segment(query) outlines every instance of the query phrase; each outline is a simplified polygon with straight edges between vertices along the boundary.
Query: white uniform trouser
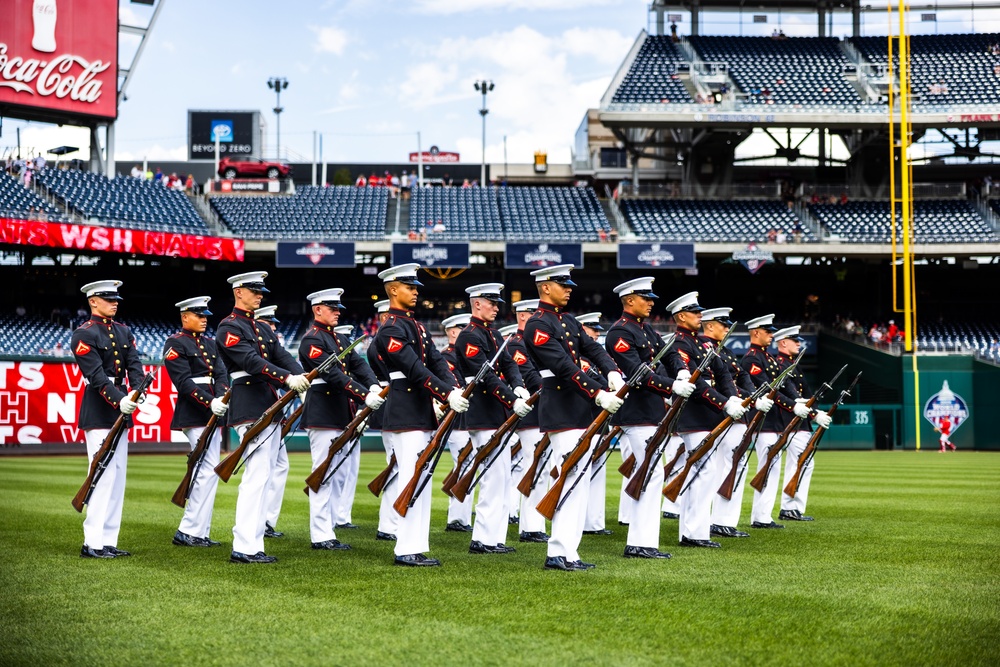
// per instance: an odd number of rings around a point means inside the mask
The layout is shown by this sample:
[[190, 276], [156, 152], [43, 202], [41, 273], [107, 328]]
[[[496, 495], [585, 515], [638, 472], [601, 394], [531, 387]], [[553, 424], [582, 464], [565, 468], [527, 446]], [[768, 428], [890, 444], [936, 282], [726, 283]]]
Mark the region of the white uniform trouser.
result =
[[[281, 425], [276, 423], [266, 428], [248, 446], [237, 498], [235, 524], [233, 530], [233, 551], [251, 555], [264, 551], [264, 535], [267, 518], [267, 500], [269, 486], [275, 466], [281, 440]], [[237, 434], [241, 439], [251, 424], [237, 426]]]
[[[618, 510], [618, 522], [628, 525], [631, 521], [631, 512], [634, 501], [624, 492], [630, 478], [622, 476]], [[624, 434], [619, 439], [619, 448], [623, 464], [633, 451], [630, 439]], [[623, 431], [627, 428], [637, 428], [635, 427], [623, 427]], [[608, 465], [611, 465], [610, 459]]]
[[[182, 533], [196, 537], [209, 538], [211, 523], [219, 478], [214, 471], [215, 466], [219, 463], [220, 457], [221, 429], [216, 428], [209, 441], [195, 479], [191, 480], [190, 492], [178, 530]], [[193, 450], [204, 431], [204, 427], [194, 427], [183, 430]]]
[[[651, 475], [645, 492], [642, 492], [638, 501], [623, 492], [623, 501], [626, 505], [626, 511], [630, 518], [626, 546], [658, 548], [660, 531], [660, 501], [663, 485], [663, 467], [660, 461], [653, 461], [650, 467]], [[624, 426], [621, 441], [623, 449], [627, 447], [629, 452], [636, 455], [635, 475], [644, 462], [646, 455], [646, 443], [656, 430], [658, 426]]]
[[520, 443], [520, 438], [515, 431], [515, 435], [510, 439], [511, 455], [510, 483], [508, 486], [508, 496], [507, 505], [511, 515], [512, 516], [520, 517], [521, 496], [516, 487], [526, 470], [526, 465], [530, 464], [531, 454], [525, 454], [523, 444], [516, 457], [513, 453], [513, 448], [515, 444]]
[[515, 488], [520, 504], [519, 529], [522, 533], [545, 532], [545, 518], [537, 511], [536, 507], [548, 490], [550, 477], [548, 473], [551, 468], [551, 458], [546, 466], [547, 470], [536, 470], [536, 474], [540, 472], [537, 484], [528, 497], [523, 496], [516, 488], [527, 471], [534, 464], [534, 450], [543, 435], [538, 428], [518, 429], [517, 434], [522, 446], [520, 455], [524, 457], [521, 466], [522, 472], [514, 477], [512, 484]]
[[744, 487], [746, 480], [746, 473], [735, 487], [729, 501], [717, 493], [718, 489], [733, 467], [733, 453], [740, 443], [747, 429], [747, 425], [740, 423], [733, 423], [717, 445], [718, 451], [712, 456], [719, 457], [716, 467], [718, 475], [715, 484], [715, 491], [712, 497], [712, 508], [711, 521], [712, 525], [727, 526], [735, 529], [740, 519]]
[[[679, 536], [696, 540], [710, 540], [711, 507], [712, 497], [718, 489], [716, 469], [719, 460], [718, 452], [711, 451], [691, 468], [684, 483], [683, 493], [677, 498], [680, 507]], [[681, 433], [688, 457], [698, 447], [709, 433], [708, 431]]]
[[[497, 545], [505, 543], [508, 529], [508, 519], [511, 510], [509, 506], [510, 470], [510, 446], [502, 446], [499, 450], [494, 452], [492, 457], [485, 460], [480, 468], [481, 479], [478, 485], [479, 490], [477, 503], [475, 507], [476, 515], [473, 527], [472, 540], [481, 542], [485, 545]], [[469, 431], [475, 451], [478, 452], [489, 441], [494, 431], [482, 430]], [[482, 472], [493, 457], [497, 457], [486, 472]]]
[[[561, 500], [566, 499], [562, 507], [556, 510], [552, 521], [551, 536], [548, 542], [547, 555], [551, 557], [563, 557], [570, 562], [580, 560], [578, 549], [582, 536], [589, 499], [590, 486], [589, 479], [582, 479], [567, 499], [566, 495], [580, 470], [580, 466], [588, 464], [594, 445], [594, 441], [576, 468], [571, 471], [564, 487]], [[552, 453], [551, 462], [561, 467], [563, 459], [576, 445], [585, 429], [575, 429], [550, 433]], [[590, 475], [588, 466], [585, 475]]]
[[[96, 485], [87, 504], [85, 517], [83, 522], [84, 544], [97, 551], [107, 546], [117, 547], [123, 504], [126, 476], [127, 458], [130, 432], [126, 428], [120, 438], [114, 455]], [[89, 429], [84, 431], [88, 455], [88, 471], [92, 460], [108, 435], [110, 429]]]
[[[406, 516], [398, 516], [398, 523], [396, 533], [397, 538], [394, 551], [397, 556], [418, 554], [429, 551], [429, 535], [432, 489], [432, 482], [429, 482], [408, 510]], [[382, 434], [396, 454], [399, 490], [413, 478], [417, 461], [421, 453], [429, 443], [433, 435], [432, 431], [386, 432]]]
[[[400, 489], [398, 470], [398, 463], [395, 472], [391, 474], [391, 479], [385, 486], [380, 497], [379, 521], [378, 532], [395, 535], [397, 530], [399, 517], [393, 507]], [[383, 431], [381, 435], [384, 449], [386, 454], [386, 463], [388, 464], [392, 457], [393, 451], [387, 432]]]
[[[349, 465], [345, 461], [336, 474], [320, 487], [318, 492], [309, 492], [310, 526], [310, 540], [314, 543], [335, 539], [336, 509], [339, 504], [345, 468]], [[331, 441], [343, 433], [343, 430], [323, 429], [306, 429], [309, 440], [312, 463], [311, 469], [315, 470], [326, 459]], [[343, 460], [343, 449], [331, 463], [331, 470]], [[337, 484], [339, 476], [341, 484]]]
[[606, 466], [602, 466], [594, 475], [594, 464], [591, 464], [585, 478], [580, 484], [590, 483], [588, 503], [584, 526], [584, 530], [589, 531], [603, 530], [605, 526], [606, 486]]
[[[791, 437], [786, 453], [785, 470], [782, 483], [782, 487], [786, 486], [793, 476], [797, 468], [799, 457], [805, 449], [813, 433], [806, 431], [796, 431]], [[800, 512], [805, 511], [809, 488], [815, 461], [810, 461], [801, 474], [798, 488], [794, 497], [790, 497], [782, 491], [781, 510], [796, 510]]]
[[[667, 446], [664, 451], [666, 460], [661, 462], [665, 465], [673, 460], [679, 449], [685, 449], [685, 444], [681, 437], [675, 434], [669, 437]], [[670, 483], [682, 470], [686, 462], [686, 450], [684, 450], [674, 463], [670, 471], [667, 471], [664, 480], [665, 485]], [[680, 513], [680, 506], [679, 502], [672, 501], [664, 495], [663, 497], [661, 511], [679, 515]]]
[[[352, 514], [357, 486], [360, 463], [361, 446], [359, 441], [354, 446], [347, 459], [330, 482], [339, 484], [336, 493], [338, 501], [334, 511], [334, 524], [339, 525], [352, 523]], [[348, 443], [347, 447], [350, 447], [352, 443]]]
[[280, 428], [279, 431], [279, 446], [267, 492], [266, 507], [266, 523], [273, 527], [276, 527], [280, 513], [289, 470], [289, 463], [286, 445], [280, 439]]
[[[770, 470], [762, 491], [755, 491], [752, 506], [751, 521], [767, 524], [773, 521], [772, 517], [779, 481], [782, 455], [779, 455]], [[763, 469], [767, 456], [768, 450], [779, 438], [780, 434], [775, 432], [761, 432], [758, 437], [756, 446], [757, 462], [757, 472]]]
[[[470, 492], [462, 503], [453, 497], [449, 497], [448, 511], [447, 522], [458, 521], [465, 525], [472, 525], [472, 509], [474, 492]], [[459, 453], [469, 441], [469, 431], [452, 431], [447, 444], [453, 460], [453, 465], [457, 467]], [[466, 461], [466, 465], [471, 464], [472, 453]]]

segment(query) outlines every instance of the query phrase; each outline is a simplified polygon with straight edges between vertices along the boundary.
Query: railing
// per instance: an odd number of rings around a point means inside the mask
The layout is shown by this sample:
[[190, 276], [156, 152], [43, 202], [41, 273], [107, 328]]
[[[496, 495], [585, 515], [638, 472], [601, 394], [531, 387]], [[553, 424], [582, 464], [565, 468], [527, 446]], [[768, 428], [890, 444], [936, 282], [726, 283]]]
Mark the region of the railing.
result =
[[[675, 182], [665, 183], [660, 182], [639, 184], [638, 191], [634, 188], [624, 188], [622, 198], [642, 199], [647, 198], [672, 198], [676, 199], [693, 198], [704, 199], [704, 186], [693, 184], [683, 184]], [[717, 186], [713, 199], [752, 199], [777, 200], [781, 197], [780, 186], [776, 183], [763, 183], [759, 184], [733, 184], [726, 186]]]
[[[884, 101], [860, 102], [853, 104], [816, 103], [774, 104], [748, 101], [749, 96], [741, 94], [730, 94], [719, 103], [710, 105], [702, 103], [666, 103], [655, 101], [632, 103], [603, 103], [600, 110], [606, 112], [657, 113], [733, 113], [746, 114], [747, 118], [728, 118], [724, 120], [755, 122], [766, 119], [768, 115], [783, 113], [804, 113], [827, 114], [833, 113], [862, 114], [869, 117], [887, 114], [887, 105]], [[996, 105], [991, 103], [975, 104], [942, 104], [922, 103], [922, 96], [914, 93], [911, 97], [914, 102], [911, 112], [911, 118], [932, 113], [996, 113]]]
[[[821, 199], [820, 203], [827, 203], [830, 197], [840, 199], [841, 195], [847, 193], [849, 200], [858, 200], [873, 199], [864, 195], [864, 188], [857, 186], [822, 184], [801, 184], [796, 194], [800, 198], [809, 198], [815, 195]], [[956, 199], [966, 197], [966, 183], [915, 183], [913, 187], [914, 199]], [[887, 197], [877, 197], [873, 200], [887, 200]]]

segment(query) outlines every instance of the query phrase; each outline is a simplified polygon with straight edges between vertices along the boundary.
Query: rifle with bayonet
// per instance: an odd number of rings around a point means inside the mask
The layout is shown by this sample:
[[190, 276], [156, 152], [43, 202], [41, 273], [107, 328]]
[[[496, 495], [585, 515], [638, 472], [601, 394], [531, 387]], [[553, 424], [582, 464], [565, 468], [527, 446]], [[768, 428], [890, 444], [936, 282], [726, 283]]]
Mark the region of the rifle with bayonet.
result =
[[[183, 509], [190, 495], [192, 485], [203, 462], [208, 446], [217, 427], [219, 417], [213, 413], [209, 419], [194, 448], [187, 456], [186, 472], [170, 501]], [[221, 402], [227, 405], [231, 397], [232, 390], [230, 388], [221, 398]]]
[[[287, 391], [262, 414], [245, 432], [239, 446], [235, 449], [215, 467], [215, 471], [224, 482], [228, 482], [241, 464], [241, 457], [244, 462], [257, 451], [258, 447], [242, 458], [250, 443], [275, 421], [281, 418], [287, 406], [297, 394], [293, 391]], [[363, 336], [355, 340], [339, 354], [329, 356], [315, 368], [305, 374], [306, 381], [311, 382], [321, 375], [327, 372], [334, 363], [341, 362], [364, 340]]]
[[613, 445], [619, 443], [623, 433], [622, 427], [616, 425], [605, 434], [601, 438], [591, 457], [591, 465], [593, 469], [590, 479], [594, 479], [607, 462], [611, 455], [611, 450]]
[[473, 447], [471, 437], [464, 446], [459, 451], [454, 468], [448, 473], [443, 481], [442, 490], [447, 496], [452, 497], [452, 488], [466, 469], [466, 463], [473, 451]]
[[[119, 442], [127, 427], [128, 416], [120, 413], [91, 461], [87, 476], [83, 484], [71, 501], [72, 505], [78, 512], [82, 512], [83, 506], [87, 504], [97, 484], [114, 456]], [[142, 403], [145, 393], [155, 378], [155, 371], [151, 371], [145, 375], [143, 379], [130, 395], [130, 400], [136, 403]]]
[[[437, 429], [428, 445], [421, 453], [416, 462], [413, 476], [401, 491], [393, 507], [401, 516], [405, 516], [430, 480], [443, 451], [457, 414], [449, 407], [442, 418]], [[499, 360], [512, 337], [508, 336], [501, 345], [493, 358], [484, 363], [471, 382], [464, 387], [461, 393], [467, 400], [472, 393], [488, 372], [493, 372], [493, 367]]]
[[[813, 458], [819, 443], [827, 429], [820, 426], [812, 435], [806, 447], [798, 457], [796, 470], [784, 489], [784, 493], [793, 498], [797, 492], [802, 474]], [[860, 379], [863, 372], [859, 372], [849, 386], [843, 390], [837, 399], [827, 412], [831, 417], [837, 410], [846, 398], [850, 396], [852, 391]]]
[[[762, 492], [767, 480], [768, 475], [774, 463], [788, 444], [791, 436], [797, 428], [802, 418], [794, 416], [774, 444], [768, 449], [763, 467], [761, 467], [755, 477], [750, 481], [750, 485], [756, 490]], [[824, 382], [821, 386], [805, 404], [807, 408], [812, 408], [826, 391], [830, 389], [847, 367], [846, 363], [837, 373], [830, 382]]]
[[282, 427], [281, 438], [283, 441], [293, 429], [301, 417], [304, 409], [304, 402], [302, 402], [287, 418]]
[[377, 497], [381, 495], [385, 488], [391, 481], [395, 475], [397, 463], [394, 451], [389, 460], [387, 465], [367, 486], [370, 492]]
[[528, 497], [534, 488], [546, 468], [546, 464], [551, 457], [550, 440], [550, 433], [545, 433], [535, 446], [532, 462], [517, 486], [518, 491], [524, 496]]

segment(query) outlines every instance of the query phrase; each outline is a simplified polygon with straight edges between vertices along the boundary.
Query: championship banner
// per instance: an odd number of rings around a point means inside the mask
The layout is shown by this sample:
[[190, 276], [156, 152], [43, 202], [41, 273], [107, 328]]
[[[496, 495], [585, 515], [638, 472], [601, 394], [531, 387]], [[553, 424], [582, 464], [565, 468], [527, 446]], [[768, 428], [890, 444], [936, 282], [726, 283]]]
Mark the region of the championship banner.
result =
[[583, 252], [581, 244], [565, 243], [556, 244], [548, 243], [507, 243], [505, 249], [504, 268], [517, 269], [535, 269], [563, 264], [571, 264], [576, 268], [583, 268]]
[[314, 267], [325, 268], [355, 268], [355, 244], [351, 242], [300, 242], [278, 241], [276, 252], [276, 266], [280, 268], [310, 268]]
[[240, 262], [244, 261], [244, 241], [240, 239], [114, 228], [59, 222], [44, 222], [0, 217], [0, 244], [27, 245], [45, 247], [210, 260]]
[[[77, 426], [78, 412], [84, 389], [84, 379], [76, 362], [0, 361], [0, 445], [13, 445], [84, 443], [84, 434]], [[156, 372], [155, 379], [138, 410], [133, 415], [134, 424], [130, 436], [131, 442], [153, 442], [186, 441], [181, 431], [172, 434], [169, 426], [177, 399], [177, 393], [164, 368], [156, 365], [144, 365], [144, 372]]]
[[440, 268], [444, 269], [469, 268], [470, 264], [470, 248], [468, 243], [392, 243], [392, 266], [408, 263], [417, 263], [423, 268]]
[[687, 269], [696, 268], [695, 248], [693, 243], [618, 243], [617, 266], [621, 269], [644, 269], [648, 268]]

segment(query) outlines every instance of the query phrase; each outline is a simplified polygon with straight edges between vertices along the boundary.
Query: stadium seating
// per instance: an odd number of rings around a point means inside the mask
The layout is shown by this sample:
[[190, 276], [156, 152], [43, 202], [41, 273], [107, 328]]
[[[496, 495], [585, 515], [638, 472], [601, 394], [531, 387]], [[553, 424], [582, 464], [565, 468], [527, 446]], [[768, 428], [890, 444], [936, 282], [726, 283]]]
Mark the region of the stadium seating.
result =
[[[1000, 62], [1000, 57], [992, 54], [991, 47], [1000, 42], [1000, 34], [994, 33], [972, 34], [916, 35], [910, 37], [911, 62], [910, 66], [911, 90], [915, 94], [914, 103], [918, 105], [967, 105], [1000, 103], [1000, 78], [994, 69]], [[888, 61], [887, 37], [856, 37], [849, 40], [867, 60], [884, 66]], [[898, 56], [893, 56], [894, 63], [898, 63]]]
[[[998, 235], [970, 204], [963, 200], [923, 200], [914, 202], [914, 239], [916, 243], [971, 243], [986, 242], [995, 243], [999, 241]], [[829, 232], [845, 241], [860, 243], [890, 243], [890, 219], [888, 202], [861, 201], [844, 204], [820, 204], [810, 205], [810, 210]]]
[[409, 230], [419, 233], [426, 230], [428, 240], [499, 240], [505, 237], [497, 204], [496, 188], [425, 188], [413, 188], [410, 210]]
[[6, 172], [0, 170], [0, 215], [12, 217], [29, 218], [32, 208], [36, 211], [44, 211], [48, 217], [59, 217], [61, 213]]
[[37, 175], [38, 182], [70, 207], [85, 216], [99, 219], [103, 224], [112, 227], [195, 234], [204, 234], [209, 231], [185, 193], [169, 189], [154, 182], [128, 177], [119, 176], [110, 180], [98, 174], [74, 170], [46, 168]]
[[853, 86], [844, 76], [844, 72], [851, 64], [836, 38], [795, 37], [782, 39], [766, 37], [690, 36], [690, 43], [705, 61], [720, 61], [728, 63], [729, 74], [740, 90], [748, 95], [747, 103], [767, 105], [775, 104], [802, 107], [834, 105], [858, 105], [864, 101]]
[[606, 234], [610, 232], [610, 226], [593, 189], [573, 187], [505, 187], [497, 189], [499, 212], [506, 238], [511, 241], [599, 241], [602, 231]]
[[996, 343], [1000, 342], [1000, 326], [995, 322], [959, 322], [950, 321], [928, 324], [917, 322], [917, 348], [932, 351], [950, 351], [970, 349], [995, 360], [1000, 356], [1000, 347]]
[[797, 226], [801, 228], [801, 241], [814, 243], [817, 239], [812, 231], [801, 224], [794, 214], [782, 202], [762, 201], [721, 201], [642, 199], [625, 199], [621, 204], [623, 213], [637, 235], [646, 240], [702, 242], [766, 242], [769, 230], [784, 230], [789, 236], [790, 243], [794, 238], [793, 233]]
[[301, 238], [333, 240], [380, 240], [384, 238], [388, 200], [388, 188], [361, 188], [346, 186], [301, 186], [295, 195], [285, 196], [215, 196], [210, 199], [211, 205], [228, 227], [236, 234], [248, 239], [290, 239]]
[[692, 98], [677, 74], [677, 65], [687, 60], [668, 36], [651, 36], [646, 38], [624, 78], [612, 97], [612, 103], [694, 103]]
[[70, 356], [70, 347], [71, 329], [64, 326], [52, 323], [39, 317], [26, 316], [21, 318], [9, 315], [0, 315], [0, 354], [21, 355], [28, 355], [51, 354], [57, 343], [61, 343], [65, 356]]

